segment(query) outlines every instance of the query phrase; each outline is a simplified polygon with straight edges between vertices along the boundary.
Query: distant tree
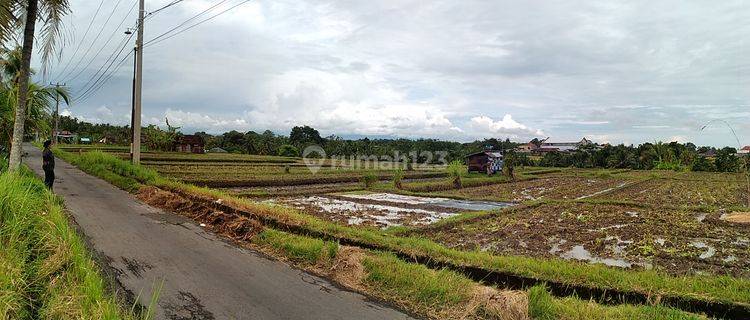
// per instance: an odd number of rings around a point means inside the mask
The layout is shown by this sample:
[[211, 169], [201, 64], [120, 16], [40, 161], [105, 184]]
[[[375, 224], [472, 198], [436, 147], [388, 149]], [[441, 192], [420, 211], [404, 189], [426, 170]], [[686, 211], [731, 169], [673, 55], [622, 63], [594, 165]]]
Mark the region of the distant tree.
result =
[[281, 145], [278, 150], [278, 154], [279, 156], [292, 157], [296, 157], [300, 156], [299, 150], [294, 146], [293, 145], [285, 144], [286, 145]]
[[715, 171], [716, 169], [714, 165], [707, 157], [703, 156], [700, 156], [695, 158], [691, 167], [692, 172], [693, 171]]
[[324, 141], [317, 130], [309, 126], [305, 125], [306, 126], [297, 126], [293, 127], [290, 133], [289, 137], [290, 143], [296, 146], [303, 148], [309, 145], [313, 144], [322, 145]]
[[724, 147], [716, 152], [714, 163], [717, 171], [722, 172], [735, 172], [739, 171], [741, 167], [741, 163], [740, 159], [736, 155], [736, 149], [729, 147]]

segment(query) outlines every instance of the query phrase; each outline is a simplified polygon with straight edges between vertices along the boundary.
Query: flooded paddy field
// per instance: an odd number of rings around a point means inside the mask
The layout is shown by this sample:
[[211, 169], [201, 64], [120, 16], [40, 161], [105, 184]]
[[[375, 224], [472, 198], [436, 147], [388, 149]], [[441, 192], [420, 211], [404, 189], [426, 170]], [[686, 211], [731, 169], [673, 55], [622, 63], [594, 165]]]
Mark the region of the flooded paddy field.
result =
[[480, 250], [501, 254], [556, 258], [603, 264], [618, 268], [657, 269], [674, 275], [695, 274], [724, 274], [742, 277], [750, 277], [750, 229], [747, 224], [734, 223], [720, 219], [722, 212], [709, 213], [687, 210], [648, 208], [632, 206], [595, 204], [576, 202], [559, 202], [530, 207], [513, 209], [456, 224], [417, 230], [416, 234], [432, 239], [447, 246], [467, 250]]
[[434, 198], [416, 197], [385, 193], [359, 193], [355, 194], [335, 194], [280, 198], [268, 200], [266, 202], [292, 207], [324, 219], [348, 225], [384, 228], [395, 226], [422, 226], [431, 224], [446, 218], [452, 217], [464, 212], [492, 210], [505, 208], [512, 204], [498, 202], [458, 200], [443, 198]]

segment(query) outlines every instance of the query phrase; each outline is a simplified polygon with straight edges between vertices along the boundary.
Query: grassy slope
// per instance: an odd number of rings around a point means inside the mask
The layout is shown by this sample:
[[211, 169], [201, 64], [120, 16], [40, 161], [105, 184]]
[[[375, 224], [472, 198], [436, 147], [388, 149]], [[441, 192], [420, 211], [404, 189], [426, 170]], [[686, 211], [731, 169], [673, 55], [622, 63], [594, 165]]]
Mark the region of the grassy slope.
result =
[[[85, 157], [69, 154], [60, 154], [65, 158], [75, 163], [85, 171], [103, 177], [119, 186], [129, 189], [141, 182], [224, 199], [225, 203], [238, 206], [256, 214], [270, 217], [289, 223], [297, 224], [335, 236], [354, 239], [383, 246], [391, 250], [431, 256], [436, 259], [450, 261], [458, 264], [480, 266], [486, 268], [544, 280], [575, 284], [581, 284], [604, 288], [637, 291], [654, 295], [667, 294], [685, 296], [712, 301], [726, 301], [742, 303], [750, 303], [750, 280], [721, 276], [697, 276], [673, 277], [653, 271], [629, 271], [598, 265], [592, 265], [561, 260], [554, 260], [512, 256], [497, 256], [482, 252], [467, 252], [450, 249], [428, 240], [408, 237], [397, 237], [375, 230], [359, 229], [335, 224], [306, 215], [296, 210], [262, 204], [230, 196], [217, 190], [197, 187], [160, 178], [152, 171], [141, 168], [126, 169], [130, 164], [113, 156], [102, 154], [86, 159], [78, 159]], [[120, 173], [124, 176], [112, 177], [112, 173], [100, 172], [107, 168]]]
[[114, 297], [106, 291], [105, 284], [81, 239], [70, 225], [57, 199], [29, 172], [15, 174], [6, 172], [0, 175], [0, 319], [132, 319], [136, 317], [121, 308]]

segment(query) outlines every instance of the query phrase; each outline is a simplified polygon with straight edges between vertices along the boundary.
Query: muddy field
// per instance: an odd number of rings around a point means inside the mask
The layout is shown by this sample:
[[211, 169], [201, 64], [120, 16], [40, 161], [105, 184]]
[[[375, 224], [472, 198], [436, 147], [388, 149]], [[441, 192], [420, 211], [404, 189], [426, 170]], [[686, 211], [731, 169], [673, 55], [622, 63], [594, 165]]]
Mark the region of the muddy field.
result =
[[721, 220], [721, 211], [708, 213], [686, 210], [664, 209], [581, 203], [557, 203], [528, 208], [513, 209], [478, 220], [436, 229], [425, 229], [418, 234], [435, 240], [447, 246], [469, 250], [481, 250], [504, 254], [567, 259], [607, 264], [614, 267], [654, 269], [662, 270], [672, 274], [691, 274], [700, 273], [727, 274], [743, 277], [750, 276], [750, 228], [746, 225]]
[[620, 189], [597, 198], [604, 199], [621, 200], [653, 205], [668, 206], [716, 206], [725, 208], [740, 205], [747, 202], [747, 185], [739, 180], [707, 180], [681, 179], [652, 179]]
[[462, 197], [478, 200], [488, 200], [518, 202], [543, 199], [573, 199], [590, 197], [619, 188], [623, 187], [632, 182], [627, 180], [610, 178], [605, 179], [589, 177], [571, 177], [562, 176], [558, 177], [543, 177], [536, 179], [507, 183], [501, 183], [492, 185], [458, 189], [436, 193], [441, 196]]
[[266, 203], [288, 206], [330, 221], [352, 226], [361, 226], [381, 228], [396, 226], [424, 226], [466, 212], [503, 209], [511, 204], [493, 202], [456, 200], [444, 198], [429, 198], [408, 196], [386, 193], [355, 193], [353, 194], [331, 194], [323, 195], [281, 198], [266, 200]]

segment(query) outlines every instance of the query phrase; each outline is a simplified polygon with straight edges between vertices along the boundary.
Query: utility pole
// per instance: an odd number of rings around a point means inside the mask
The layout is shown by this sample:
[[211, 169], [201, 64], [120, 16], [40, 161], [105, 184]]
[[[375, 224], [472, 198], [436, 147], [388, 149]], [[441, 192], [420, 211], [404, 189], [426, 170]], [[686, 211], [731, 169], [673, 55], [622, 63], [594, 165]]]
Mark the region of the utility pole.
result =
[[55, 96], [56, 104], [54, 124], [54, 128], [52, 134], [51, 140], [53, 144], [55, 144], [59, 143], [59, 88], [61, 87], [65, 87], [66, 83], [60, 84], [58, 81], [58, 83], [51, 84], [49, 85], [54, 85], [56, 87]]
[[134, 95], [133, 122], [132, 157], [133, 164], [140, 164], [140, 140], [141, 136], [142, 92], [142, 83], [143, 73], [142, 75], [143, 47], [144, 21], [145, 9], [144, 0], [139, 0], [139, 13], [137, 29], [136, 52], [136, 76], [134, 90]]

